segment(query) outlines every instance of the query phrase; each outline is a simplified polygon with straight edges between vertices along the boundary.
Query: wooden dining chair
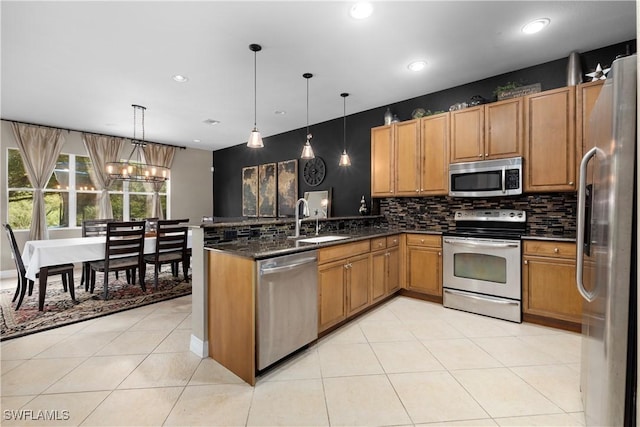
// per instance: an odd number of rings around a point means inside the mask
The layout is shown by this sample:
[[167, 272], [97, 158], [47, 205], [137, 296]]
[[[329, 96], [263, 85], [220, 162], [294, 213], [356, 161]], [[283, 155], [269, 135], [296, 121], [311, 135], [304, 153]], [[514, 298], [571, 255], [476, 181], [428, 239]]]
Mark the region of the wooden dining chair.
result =
[[[28, 294], [32, 296], [34, 281], [27, 279], [26, 275], [26, 271], [19, 248], [16, 241], [13, 231], [9, 224], [2, 224], [5, 230], [8, 238], [15, 263], [18, 276], [18, 284], [12, 302], [14, 302], [19, 297], [15, 310], [19, 309], [27, 292], [27, 284], [28, 286]], [[62, 277], [63, 288], [65, 292], [68, 290], [71, 296], [71, 300], [75, 302], [75, 294], [73, 273], [74, 265], [71, 263], [51, 266], [47, 266], [47, 275], [41, 278], [39, 273], [35, 276], [39, 279], [39, 311], [43, 311], [48, 277], [60, 274]]]
[[[82, 221], [82, 237], [87, 237], [106, 236], [107, 228], [107, 223], [115, 220], [111, 218], [109, 219], [88, 219]], [[89, 281], [90, 271], [89, 262], [83, 262], [81, 280], [81, 287], [84, 283], [85, 291], [89, 291]]]
[[107, 226], [105, 256], [104, 260], [90, 262], [90, 293], [94, 290], [96, 278], [96, 272], [103, 272], [104, 300], [108, 299], [108, 276], [111, 271], [125, 271], [130, 270], [132, 274], [131, 280], [135, 286], [136, 271], [139, 271], [139, 279], [142, 290], [146, 291], [144, 279], [145, 274], [144, 247], [145, 221], [130, 221], [128, 222], [109, 222]]
[[158, 277], [161, 265], [168, 264], [172, 264], [172, 272], [175, 277], [178, 277], [176, 265], [182, 262], [184, 279], [188, 282], [189, 255], [187, 245], [188, 228], [185, 224], [189, 222], [189, 219], [178, 219], [174, 220], [159, 220], [157, 226], [156, 247], [154, 253], [145, 255], [144, 259], [146, 264], [154, 264], [154, 288], [158, 289]]

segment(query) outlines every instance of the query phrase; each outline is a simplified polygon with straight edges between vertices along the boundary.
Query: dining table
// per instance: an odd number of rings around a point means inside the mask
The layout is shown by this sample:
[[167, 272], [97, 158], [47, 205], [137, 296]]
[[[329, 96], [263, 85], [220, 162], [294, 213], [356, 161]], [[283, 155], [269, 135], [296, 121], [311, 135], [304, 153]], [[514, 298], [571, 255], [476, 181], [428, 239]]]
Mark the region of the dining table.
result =
[[[47, 277], [47, 268], [50, 266], [69, 263], [79, 263], [104, 259], [106, 247], [106, 236], [96, 236], [94, 237], [86, 237], [68, 238], [45, 240], [31, 240], [26, 242], [22, 254], [22, 258], [26, 271], [26, 278], [35, 281], [37, 273], [42, 279]], [[154, 253], [155, 249], [156, 238], [153, 234], [145, 236], [144, 247], [144, 254], [150, 254]], [[188, 233], [187, 245], [188, 249], [192, 247], [192, 234], [190, 229]]]

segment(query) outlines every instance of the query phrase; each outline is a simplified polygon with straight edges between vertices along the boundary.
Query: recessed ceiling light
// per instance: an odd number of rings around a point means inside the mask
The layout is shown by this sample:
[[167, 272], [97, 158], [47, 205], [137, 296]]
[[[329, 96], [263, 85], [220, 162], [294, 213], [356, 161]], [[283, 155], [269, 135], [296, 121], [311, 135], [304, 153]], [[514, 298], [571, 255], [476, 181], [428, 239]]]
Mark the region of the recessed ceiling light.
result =
[[213, 126], [219, 124], [220, 122], [220, 121], [212, 119], [207, 119], [202, 122], [204, 123]]
[[546, 18], [541, 18], [528, 23], [522, 28], [522, 32], [526, 34], [532, 34], [536, 33], [540, 31], [544, 28], [550, 23], [550, 19]]
[[356, 3], [351, 7], [350, 12], [350, 16], [355, 19], [365, 19], [372, 15], [373, 9], [373, 5], [369, 2], [365, 1], [361, 1]]
[[279, 115], [286, 115], [286, 111], [278, 110], [277, 109], [274, 113], [274, 114]]
[[410, 63], [407, 67], [410, 70], [415, 72], [423, 70], [426, 66], [427, 65], [426, 61], [419, 60], [421, 61], [415, 61]]
[[199, 139], [193, 139], [193, 142], [195, 143], [199, 143], [202, 141]]
[[172, 79], [177, 82], [182, 83], [189, 81], [187, 80], [189, 79], [185, 76], [179, 74], [175, 74], [177, 75], [172, 76]]

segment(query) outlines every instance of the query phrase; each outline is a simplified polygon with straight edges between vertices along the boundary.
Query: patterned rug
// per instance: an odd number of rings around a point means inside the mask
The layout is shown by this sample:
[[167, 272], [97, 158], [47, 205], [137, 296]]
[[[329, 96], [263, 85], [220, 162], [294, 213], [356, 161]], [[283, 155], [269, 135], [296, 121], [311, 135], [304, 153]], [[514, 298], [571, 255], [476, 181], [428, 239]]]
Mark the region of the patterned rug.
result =
[[192, 283], [183, 281], [181, 273], [177, 279], [168, 271], [160, 273], [158, 289], [154, 290], [152, 274], [146, 274], [146, 292], [143, 292], [139, 284], [133, 285], [127, 284], [123, 272], [117, 280], [113, 274], [110, 276], [108, 301], [103, 300], [102, 272], [97, 277], [94, 293], [87, 292], [81, 287], [79, 274], [75, 274], [75, 294], [77, 302], [73, 302], [68, 292], [64, 292], [60, 276], [49, 278], [43, 311], [38, 311], [38, 285], [36, 281], [32, 296], [26, 295], [19, 310], [15, 311], [15, 303], [11, 302], [16, 288], [0, 290], [0, 341], [11, 339], [110, 314], [190, 294]]

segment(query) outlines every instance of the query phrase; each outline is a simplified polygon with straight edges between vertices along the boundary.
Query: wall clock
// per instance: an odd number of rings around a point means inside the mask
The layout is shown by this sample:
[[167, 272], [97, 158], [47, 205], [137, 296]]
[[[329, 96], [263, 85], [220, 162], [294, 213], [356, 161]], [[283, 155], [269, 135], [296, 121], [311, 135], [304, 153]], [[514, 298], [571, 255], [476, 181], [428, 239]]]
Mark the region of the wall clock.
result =
[[303, 177], [306, 183], [310, 186], [314, 187], [322, 183], [325, 177], [326, 173], [326, 167], [324, 162], [321, 158], [316, 156], [316, 157], [307, 161], [304, 167], [303, 172]]

